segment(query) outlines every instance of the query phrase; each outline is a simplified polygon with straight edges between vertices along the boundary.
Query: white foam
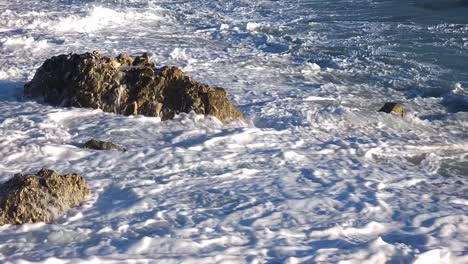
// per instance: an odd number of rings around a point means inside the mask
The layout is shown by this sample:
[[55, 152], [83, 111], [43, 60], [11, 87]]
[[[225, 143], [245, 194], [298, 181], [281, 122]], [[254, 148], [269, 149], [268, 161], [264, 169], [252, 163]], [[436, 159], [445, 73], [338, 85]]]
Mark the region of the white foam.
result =
[[468, 200], [464, 199], [455, 199], [451, 200], [451, 204], [452, 203], [463, 205], [468, 206]]
[[319, 71], [320, 73], [321, 68], [318, 64], [314, 63], [312, 63], [306, 62], [304, 68], [300, 71], [304, 74], [309, 74], [313, 75], [318, 73]]
[[102, 29], [117, 28], [141, 20], [147, 20], [157, 21], [163, 19], [163, 18], [153, 13], [141, 13], [129, 11], [123, 12], [99, 6], [93, 6], [85, 16], [72, 15], [61, 19], [55, 23], [52, 28], [60, 32], [94, 32]]
[[456, 83], [455, 82], [454, 87], [452, 92], [457, 95], [466, 96], [468, 96], [468, 90], [463, 87], [461, 83]]
[[[436, 66], [412, 61], [411, 54], [398, 52], [398, 61], [391, 60], [393, 50], [384, 45], [376, 49], [374, 40], [346, 36], [368, 32], [378, 39], [387, 31], [376, 24], [362, 22], [356, 32], [353, 23], [317, 23], [317, 13], [290, 15], [297, 9], [288, 2], [235, 1], [227, 5], [200, 1], [151, 2], [141, 1], [101, 1], [102, 6], [73, 3], [67, 8], [25, 0], [10, 12], [0, 3], [0, 36], [3, 55], [0, 61], [0, 182], [19, 172], [34, 172], [43, 167], [84, 175], [91, 188], [91, 194], [82, 206], [72, 209], [51, 224], [6, 225], [1, 227], [0, 263], [339, 263], [434, 262], [468, 263], [465, 253], [468, 235], [465, 192], [466, 178], [458, 177], [466, 161], [466, 112], [449, 113], [442, 104], [443, 98], [407, 96], [409, 87], [424, 86], [428, 77], [438, 78]], [[62, 53], [87, 51], [97, 49], [109, 54], [151, 52], [157, 65], [173, 64], [188, 70], [195, 80], [225, 88], [229, 97], [246, 115], [247, 121], [224, 125], [218, 120], [193, 113], [177, 115], [174, 120], [162, 122], [160, 118], [108, 114], [99, 110], [54, 107], [19, 99], [14, 96], [46, 58]], [[112, 141], [126, 146], [127, 152], [89, 150], [80, 147], [91, 138]], [[385, 101], [401, 101], [406, 111], [405, 117], [377, 112]], [[464, 95], [464, 80], [455, 80], [451, 96]], [[373, 59], [378, 52], [387, 54], [392, 66]], [[342, 30], [336, 42], [327, 39], [335, 27]], [[263, 13], [269, 5], [285, 15]], [[401, 29], [410, 32], [416, 25], [401, 24]], [[452, 25], [441, 29], [458, 30]]]
[[32, 51], [39, 51], [39, 50], [47, 48], [49, 46], [47, 42], [47, 40], [43, 40], [37, 41], [32, 37], [26, 37], [12, 38], [8, 37], [0, 40], [1, 43], [4, 49], [6, 48], [11, 49], [32, 49]]
[[445, 250], [438, 249], [434, 249], [423, 253], [418, 256], [413, 263], [416, 264], [446, 264], [453, 263], [450, 259], [450, 253]]
[[375, 222], [367, 223], [363, 228], [345, 227], [335, 227], [321, 231], [314, 231], [309, 234], [310, 237], [323, 237], [331, 239], [337, 239], [345, 237], [362, 236], [377, 236], [388, 231], [388, 227], [383, 224]]
[[246, 30], [251, 31], [255, 31], [263, 25], [261, 23], [249, 22], [246, 25]]
[[9, 68], [0, 70], [0, 80], [5, 80], [18, 79], [21, 77], [22, 77], [23, 70], [19, 68], [15, 67], [7, 67]]

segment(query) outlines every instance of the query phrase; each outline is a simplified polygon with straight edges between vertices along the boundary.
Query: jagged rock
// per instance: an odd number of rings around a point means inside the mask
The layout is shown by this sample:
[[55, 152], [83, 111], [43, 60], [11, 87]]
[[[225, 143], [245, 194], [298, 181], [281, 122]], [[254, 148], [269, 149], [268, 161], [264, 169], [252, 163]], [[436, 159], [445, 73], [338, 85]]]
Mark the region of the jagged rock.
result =
[[60, 55], [49, 59], [37, 70], [33, 79], [24, 86], [25, 97], [36, 98], [42, 98], [45, 102], [55, 106], [74, 107], [83, 107], [101, 109], [106, 112], [113, 112], [128, 115], [160, 116], [164, 120], [173, 118], [175, 114], [193, 111], [198, 114], [211, 115], [216, 117], [223, 122], [228, 122], [232, 120], [242, 119], [243, 114], [227, 99], [225, 89], [217, 87], [210, 87], [195, 81], [178, 68], [171, 66], [166, 66], [158, 68], [150, 61], [148, 55], [132, 56], [121, 54], [114, 58], [104, 56], [96, 52], [91, 53]]
[[99, 141], [94, 139], [91, 139], [84, 144], [84, 147], [87, 148], [97, 150], [111, 150], [126, 151], [126, 148], [120, 145], [110, 142], [103, 141]]
[[386, 102], [383, 107], [379, 110], [379, 112], [392, 113], [392, 112], [395, 113], [399, 114], [402, 118], [404, 116], [404, 112], [403, 108], [399, 103], [391, 102]]
[[28, 175], [16, 174], [12, 179], [0, 184], [0, 225], [7, 224], [17, 224], [41, 222], [51, 222], [57, 216], [61, 214], [70, 208], [78, 206], [83, 202], [85, 197], [90, 191], [83, 177], [76, 174], [61, 175], [52, 170], [46, 169], [42, 169], [35, 175]]

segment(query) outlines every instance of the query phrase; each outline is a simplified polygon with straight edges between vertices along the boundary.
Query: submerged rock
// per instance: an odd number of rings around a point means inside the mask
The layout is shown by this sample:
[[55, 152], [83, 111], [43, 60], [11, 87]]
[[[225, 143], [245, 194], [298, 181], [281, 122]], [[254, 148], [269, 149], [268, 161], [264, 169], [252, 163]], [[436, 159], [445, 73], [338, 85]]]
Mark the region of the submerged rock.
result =
[[223, 122], [244, 118], [242, 114], [226, 97], [226, 91], [222, 88], [209, 86], [195, 81], [178, 68], [171, 66], [166, 66], [158, 68], [150, 61], [148, 55], [132, 56], [121, 54], [115, 58], [103, 56], [97, 52], [92, 53], [59, 55], [49, 59], [37, 70], [33, 79], [25, 85], [24, 90], [25, 96], [32, 98], [42, 98], [45, 102], [55, 106], [74, 107], [83, 107], [101, 109], [106, 112], [113, 112], [126, 115], [160, 116], [164, 120], [171, 119], [178, 113], [194, 111], [198, 114], [211, 115], [216, 117]]
[[403, 108], [399, 103], [391, 102], [386, 102], [383, 107], [379, 110], [379, 112], [392, 113], [392, 112], [395, 113], [399, 114], [402, 118], [404, 116], [404, 112]]
[[29, 175], [17, 174], [11, 179], [0, 185], [0, 225], [7, 224], [17, 224], [41, 222], [50, 222], [57, 216], [65, 212], [67, 209], [78, 206], [83, 202], [85, 197], [90, 191], [83, 177], [76, 174], [61, 175], [52, 170], [46, 169], [42, 169], [35, 175]]
[[126, 151], [126, 148], [120, 145], [110, 142], [103, 141], [99, 141], [94, 139], [91, 139], [84, 144], [84, 147], [87, 148], [97, 150], [111, 150]]

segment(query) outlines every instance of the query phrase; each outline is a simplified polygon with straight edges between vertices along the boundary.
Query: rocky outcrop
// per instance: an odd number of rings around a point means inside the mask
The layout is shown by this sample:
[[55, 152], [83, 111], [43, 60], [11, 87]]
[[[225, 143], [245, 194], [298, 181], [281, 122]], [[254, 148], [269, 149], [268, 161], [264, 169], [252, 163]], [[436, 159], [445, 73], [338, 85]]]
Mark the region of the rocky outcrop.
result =
[[27, 175], [17, 174], [11, 179], [0, 185], [0, 225], [7, 224], [17, 224], [41, 222], [51, 222], [57, 216], [61, 214], [70, 208], [78, 206], [83, 202], [85, 197], [90, 191], [83, 177], [76, 174], [61, 175], [52, 170], [46, 169], [42, 169], [35, 175]]
[[179, 113], [194, 111], [198, 114], [211, 115], [226, 123], [232, 120], [242, 119], [243, 115], [226, 97], [226, 91], [222, 88], [209, 86], [195, 81], [178, 68], [171, 66], [166, 66], [158, 68], [151, 62], [147, 54], [139, 56], [129, 56], [125, 54], [121, 54], [115, 58], [104, 56], [96, 52], [91, 53], [60, 55], [48, 59], [37, 71], [33, 79], [25, 85], [24, 90], [25, 96], [31, 98], [42, 98], [45, 102], [55, 106], [96, 108], [108, 112], [113, 112], [128, 115], [160, 116], [164, 120], [170, 119]]
[[126, 148], [120, 145], [110, 142], [103, 141], [99, 141], [94, 139], [91, 139], [84, 144], [84, 147], [87, 148], [97, 150], [111, 150], [126, 151]]
[[392, 113], [392, 112], [397, 114], [401, 116], [402, 118], [404, 115], [404, 111], [402, 106], [401, 105], [401, 104], [393, 102], [386, 102], [383, 107], [379, 110], [379, 112]]

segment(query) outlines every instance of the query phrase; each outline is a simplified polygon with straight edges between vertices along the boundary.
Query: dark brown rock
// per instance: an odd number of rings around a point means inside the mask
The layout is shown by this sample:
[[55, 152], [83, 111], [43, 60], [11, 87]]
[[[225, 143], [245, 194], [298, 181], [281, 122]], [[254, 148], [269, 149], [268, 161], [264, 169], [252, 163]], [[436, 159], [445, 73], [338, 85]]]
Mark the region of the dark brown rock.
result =
[[78, 206], [83, 202], [85, 197], [90, 191], [83, 177], [76, 174], [61, 175], [52, 170], [46, 169], [42, 169], [35, 175], [28, 175], [16, 174], [12, 179], [0, 184], [0, 225], [7, 224], [17, 224], [41, 222], [51, 222], [57, 216], [61, 214], [70, 208]]
[[91, 139], [84, 144], [84, 147], [87, 148], [97, 150], [111, 150], [126, 151], [126, 148], [120, 145], [110, 142], [103, 141], [99, 141], [94, 139]]
[[404, 116], [404, 112], [403, 108], [399, 103], [391, 102], [386, 102], [383, 107], [379, 110], [379, 112], [392, 113], [392, 112], [395, 113], [399, 114], [402, 118]]
[[34, 98], [42, 98], [45, 102], [56, 106], [97, 108], [107, 112], [113, 112], [128, 115], [160, 116], [164, 120], [170, 119], [179, 113], [194, 111], [198, 114], [211, 115], [216, 117], [223, 122], [227, 122], [243, 118], [242, 113], [227, 99], [225, 89], [217, 87], [211, 87], [195, 81], [178, 68], [170, 66], [158, 68], [151, 62], [147, 54], [140, 56], [131, 56], [122, 54], [114, 58], [104, 56], [96, 52], [91, 53], [60, 55], [48, 59], [37, 71], [33, 79], [25, 85], [24, 92], [27, 97]]

